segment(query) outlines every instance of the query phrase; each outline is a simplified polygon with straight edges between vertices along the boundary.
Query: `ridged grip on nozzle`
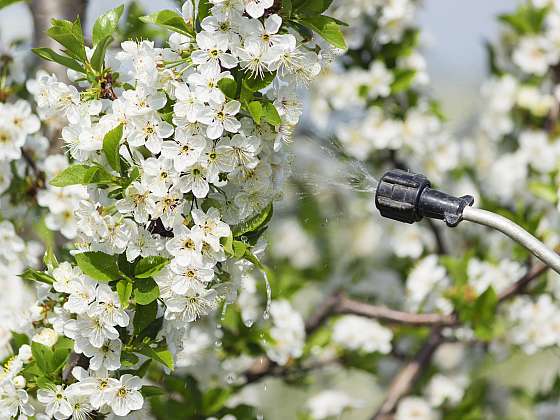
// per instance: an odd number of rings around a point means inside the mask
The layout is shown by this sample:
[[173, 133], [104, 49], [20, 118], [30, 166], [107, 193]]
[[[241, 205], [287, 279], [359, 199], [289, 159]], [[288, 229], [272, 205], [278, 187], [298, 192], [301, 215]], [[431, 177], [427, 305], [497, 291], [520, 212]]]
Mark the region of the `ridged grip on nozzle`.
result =
[[396, 169], [385, 172], [378, 185], [375, 198], [375, 203], [382, 216], [395, 220], [411, 224], [422, 219], [422, 216], [418, 210], [418, 203], [423, 190], [431, 185], [428, 179], [423, 175]]
[[423, 216], [438, 219], [444, 220], [448, 226], [454, 227], [461, 221], [464, 208], [473, 204], [474, 200], [472, 196], [455, 197], [451, 195], [432, 188], [429, 180], [423, 175], [396, 169], [388, 171], [381, 179], [376, 192], [375, 203], [382, 216], [395, 220], [407, 223], [413, 223], [421, 220]]

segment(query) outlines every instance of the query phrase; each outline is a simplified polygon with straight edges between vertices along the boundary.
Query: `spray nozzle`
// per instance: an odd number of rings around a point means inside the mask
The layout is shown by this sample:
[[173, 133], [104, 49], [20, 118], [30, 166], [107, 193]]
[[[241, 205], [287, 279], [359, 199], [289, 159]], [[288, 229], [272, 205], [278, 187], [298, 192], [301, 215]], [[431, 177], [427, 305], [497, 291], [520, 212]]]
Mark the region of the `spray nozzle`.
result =
[[446, 193], [431, 188], [431, 182], [423, 175], [397, 169], [393, 169], [385, 173], [381, 179], [377, 188], [375, 198], [375, 203], [382, 216], [395, 220], [407, 223], [414, 223], [426, 217], [444, 220], [448, 226], [454, 227], [461, 221], [464, 208], [473, 204], [474, 200], [472, 196], [455, 197]]

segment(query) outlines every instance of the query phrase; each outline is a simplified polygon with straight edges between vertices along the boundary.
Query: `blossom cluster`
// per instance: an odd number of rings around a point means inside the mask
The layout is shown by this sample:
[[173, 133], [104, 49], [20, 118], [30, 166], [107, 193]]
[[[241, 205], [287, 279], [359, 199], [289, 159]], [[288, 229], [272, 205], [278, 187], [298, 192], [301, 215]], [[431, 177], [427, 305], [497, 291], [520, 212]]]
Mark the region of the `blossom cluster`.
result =
[[[49, 185], [37, 193], [38, 204], [49, 210], [44, 224], [76, 243], [69, 254], [77, 262], [58, 262], [51, 251], [45, 257], [47, 271], [26, 270], [23, 277], [40, 282], [36, 310], [16, 336], [24, 342], [20, 349], [32, 347], [24, 382], [15, 379], [21, 371], [5, 377], [6, 388], [0, 395], [2, 406], [10, 416], [32, 414], [27, 402], [37, 398], [36, 411], [59, 419], [101, 412], [123, 416], [143, 407], [142, 361], [155, 360], [171, 370], [177, 361], [188, 366], [189, 341], [196, 329], [194, 322], [235, 300], [243, 272], [252, 269], [267, 270], [255, 255], [259, 238], [271, 217], [273, 201], [279, 197], [286, 167], [284, 148], [303, 110], [297, 89], [305, 87], [322, 69], [324, 44], [304, 38], [288, 21], [293, 10], [285, 11], [273, 2], [211, 1], [207, 11], [186, 1], [181, 14], [166, 10], [143, 18], [173, 31], [163, 48], [150, 41], [124, 40], [117, 49], [108, 48], [124, 7], [118, 7], [101, 16], [94, 24], [91, 49], [84, 44], [80, 21], [54, 20], [49, 35], [65, 47], [66, 57], [45, 48], [34, 49], [39, 56], [68, 66], [71, 85], [41, 71], [26, 87], [34, 95], [41, 120], [59, 125], [67, 156], [53, 154], [39, 164]], [[303, 322], [285, 301], [271, 303], [272, 341], [267, 350], [280, 365], [301, 354], [305, 337]], [[316, 30], [338, 46], [342, 46], [342, 35]], [[29, 117], [28, 109], [20, 109], [17, 116]], [[318, 11], [317, 18], [330, 20]], [[67, 385], [71, 374], [76, 382]], [[20, 125], [30, 129], [26, 119]]]

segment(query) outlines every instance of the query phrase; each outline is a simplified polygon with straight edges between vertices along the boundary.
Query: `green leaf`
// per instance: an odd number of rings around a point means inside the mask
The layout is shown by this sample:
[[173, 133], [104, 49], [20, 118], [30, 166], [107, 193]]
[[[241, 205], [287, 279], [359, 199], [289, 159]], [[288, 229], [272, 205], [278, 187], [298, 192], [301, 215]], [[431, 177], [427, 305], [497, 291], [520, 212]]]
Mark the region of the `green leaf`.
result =
[[273, 210], [273, 206], [271, 202], [270, 204], [263, 209], [256, 215], [232, 227], [232, 235], [236, 238], [248, 233], [253, 232], [265, 226], [270, 220], [272, 216]]
[[211, 5], [209, 0], [199, 0], [198, 6], [198, 10], [196, 18], [197, 18], [198, 22], [202, 22], [203, 19], [209, 15], [210, 9], [212, 5]]
[[50, 180], [49, 184], [56, 187], [65, 187], [65, 186], [82, 184], [83, 185], [95, 183], [108, 183], [112, 181], [112, 177], [102, 168], [98, 166], [92, 166], [80, 164], [73, 164]]
[[31, 346], [32, 354], [33, 358], [40, 370], [46, 374], [50, 374], [53, 363], [54, 355], [52, 350], [48, 347], [42, 344], [32, 341]]
[[97, 45], [92, 56], [91, 61], [92, 67], [100, 73], [104, 66], [104, 62], [106, 51], [108, 47], [113, 40], [113, 36], [109, 35], [102, 39]]
[[237, 259], [243, 258], [248, 248], [248, 246], [245, 242], [234, 240], [232, 246], [232, 256], [233, 256]]
[[161, 387], [144, 385], [141, 389], [140, 391], [143, 397], [145, 398], [149, 398], [157, 396], [160, 396], [165, 394], [165, 392]]
[[246, 249], [244, 254], [243, 257], [254, 265], [260, 270], [270, 276], [271, 272], [249, 249]]
[[269, 102], [265, 102], [264, 104], [263, 113], [263, 118], [270, 124], [276, 126], [280, 125], [282, 123], [281, 118], [278, 112], [273, 103]]
[[233, 235], [231, 234], [227, 237], [221, 237], [220, 242], [225, 252], [229, 255], [233, 255], [233, 246], [232, 248], [233, 242]]
[[117, 287], [117, 292], [121, 306], [125, 309], [129, 307], [129, 301], [132, 294], [133, 287], [131, 281], [124, 279], [122, 279], [117, 282], [116, 289]]
[[66, 53], [81, 62], [86, 62], [87, 58], [85, 50], [84, 39], [79, 16], [74, 22], [58, 19], [52, 19], [51, 22], [52, 26], [47, 31], [48, 35], [66, 48]]
[[247, 107], [250, 114], [256, 124], [260, 124], [261, 119], [263, 115], [263, 110], [261, 102], [257, 101], [253, 101], [249, 103]]
[[136, 365], [139, 361], [139, 360], [138, 356], [133, 353], [124, 351], [121, 353], [121, 357], [120, 359], [123, 367], [130, 367]]
[[396, 94], [394, 93], [399, 93], [409, 88], [414, 80], [416, 74], [416, 70], [405, 69], [401, 69], [396, 71], [394, 75], [394, 79], [391, 85], [391, 93]]
[[37, 55], [43, 59], [49, 61], [58, 63], [66, 67], [81, 73], [85, 74], [86, 72], [84, 68], [77, 61], [72, 58], [59, 54], [49, 48], [33, 48], [32, 51]]
[[301, 11], [307, 14], [321, 14], [326, 11], [331, 4], [332, 4], [333, 0], [304, 0], [306, 1], [299, 0], [295, 0], [294, 3], [295, 4], [294, 9], [295, 12]]
[[0, 10], [6, 7], [19, 2], [23, 0], [0, 0]]
[[63, 336], [59, 336], [59, 337], [53, 348], [57, 350], [60, 349], [72, 350], [74, 346], [74, 341], [68, 338]]
[[557, 191], [554, 184], [547, 183], [538, 181], [533, 181], [529, 183], [529, 189], [535, 196], [543, 199], [555, 205], [558, 199]]
[[67, 168], [50, 180], [49, 184], [58, 187], [62, 187], [70, 185], [83, 184], [87, 184], [91, 176], [92, 172], [95, 168], [91, 166], [80, 164], [74, 164]]
[[172, 370], [174, 369], [173, 357], [170, 351], [166, 348], [154, 348], [147, 346], [143, 346], [135, 351], [151, 358], [157, 361]]
[[49, 268], [56, 268], [59, 264], [55, 253], [54, 252], [53, 247], [49, 245], [47, 248], [45, 253], [43, 259], [44, 264]]
[[31, 268], [27, 268], [23, 273], [18, 276], [25, 280], [41, 282], [43, 283], [52, 285], [54, 282], [54, 278], [47, 274], [43, 272], [38, 271]]
[[328, 42], [335, 47], [345, 50], [348, 48], [339, 26], [334, 19], [326, 16], [311, 16], [301, 19], [302, 23], [316, 32]]
[[98, 281], [107, 282], [114, 280], [120, 277], [120, 274], [117, 262], [117, 257], [100, 252], [86, 252], [75, 255], [76, 262], [83, 273]]
[[293, 8], [292, 1], [290, 0], [282, 0], [282, 4], [280, 12], [282, 16], [283, 17], [287, 20], [291, 18]]
[[160, 293], [159, 288], [156, 282], [151, 278], [140, 278], [135, 281], [134, 286], [134, 295], [136, 303], [142, 305], [147, 305], [155, 301], [159, 297]]
[[193, 36], [194, 34], [193, 30], [177, 12], [170, 10], [162, 10], [162, 11], [151, 14], [150, 15], [141, 17], [140, 20], [146, 23], [151, 23], [165, 28], [178, 33], [189, 36]]
[[119, 155], [120, 142], [122, 138], [123, 132], [123, 125], [121, 124], [109, 131], [107, 133], [104, 137], [103, 142], [103, 151], [106, 157], [109, 164], [115, 171], [119, 172], [121, 168], [120, 161], [120, 153]]
[[142, 330], [134, 340], [135, 343], [141, 343], [145, 340], [149, 339], [154, 340], [159, 332], [160, 332], [163, 324], [163, 317], [159, 317], [152, 321], [147, 327]]
[[137, 370], [136, 368], [136, 375], [140, 377], [144, 377], [147, 373], [152, 361], [153, 360], [149, 359], [144, 362], [141, 365]]
[[91, 171], [90, 177], [86, 184], [112, 184], [115, 180], [103, 167], [99, 166], [93, 166], [94, 170]]
[[137, 304], [133, 320], [134, 334], [138, 335], [144, 330], [156, 319], [158, 307], [157, 301], [153, 300], [150, 304], [145, 305]]
[[143, 258], [136, 264], [135, 269], [135, 274], [134, 274], [136, 278], [147, 278], [152, 277], [158, 274], [170, 261], [168, 258], [157, 256], [152, 256]]
[[68, 359], [72, 349], [64, 348], [59, 348], [54, 351], [52, 361], [51, 369], [51, 373], [55, 373], [62, 369], [66, 363]]
[[55, 385], [51, 380], [43, 376], [41, 376], [36, 378], [36, 383], [38, 388], [41, 389], [52, 389]]
[[538, 34], [542, 29], [544, 22], [544, 20], [548, 13], [548, 8], [537, 8], [530, 4], [521, 4], [514, 13], [508, 14], [504, 14], [497, 17], [502, 22], [507, 24], [520, 35], [531, 34]]
[[245, 78], [243, 80], [243, 84], [249, 91], [254, 92], [264, 89], [272, 83], [276, 75], [276, 72], [267, 72], [263, 74], [263, 77], [259, 77], [255, 78], [251, 77]]
[[237, 84], [235, 80], [231, 78], [223, 78], [218, 81], [218, 86], [223, 93], [228, 97], [232, 99], [235, 99], [237, 95]]
[[30, 340], [28, 336], [24, 334], [15, 332], [11, 332], [10, 346], [14, 354], [17, 354], [20, 347], [25, 344], [29, 344]]
[[471, 322], [473, 326], [475, 334], [480, 340], [489, 340], [493, 338], [493, 327], [496, 309], [498, 302], [498, 297], [492, 286], [491, 286], [486, 289], [486, 291], [478, 297], [474, 304]]
[[211, 415], [217, 412], [224, 407], [225, 404], [228, 400], [231, 395], [232, 391], [228, 389], [220, 388], [214, 388], [210, 389], [204, 393], [202, 402], [203, 408], [205, 415]]
[[94, 24], [92, 34], [92, 41], [94, 46], [107, 37], [110, 36], [116, 32], [118, 27], [119, 22], [124, 10], [124, 5], [120, 5], [97, 18]]

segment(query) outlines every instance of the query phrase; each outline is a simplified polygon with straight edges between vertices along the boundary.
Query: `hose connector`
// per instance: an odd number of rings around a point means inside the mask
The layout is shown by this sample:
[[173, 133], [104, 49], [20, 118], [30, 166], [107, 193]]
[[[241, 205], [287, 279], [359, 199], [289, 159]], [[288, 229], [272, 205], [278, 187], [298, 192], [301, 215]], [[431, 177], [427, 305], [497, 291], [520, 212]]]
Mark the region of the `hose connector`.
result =
[[423, 175], [397, 169], [393, 169], [385, 173], [381, 179], [376, 190], [375, 203], [382, 216], [410, 224], [421, 220], [423, 216], [437, 219], [444, 220], [448, 226], [455, 227], [462, 219], [462, 214], [465, 207], [474, 204], [474, 198], [469, 195], [456, 197], [432, 188], [429, 180]]

